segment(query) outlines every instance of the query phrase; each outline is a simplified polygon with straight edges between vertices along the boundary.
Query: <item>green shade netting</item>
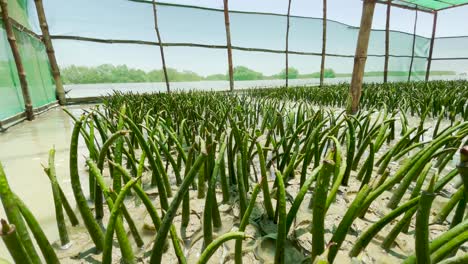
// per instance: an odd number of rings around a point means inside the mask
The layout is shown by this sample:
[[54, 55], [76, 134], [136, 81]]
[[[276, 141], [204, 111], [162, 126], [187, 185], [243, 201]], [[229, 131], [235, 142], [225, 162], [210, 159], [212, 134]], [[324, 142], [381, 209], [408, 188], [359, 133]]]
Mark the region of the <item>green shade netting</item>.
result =
[[13, 57], [7, 38], [5, 30], [0, 20], [0, 91], [0, 121], [16, 114], [24, 111], [24, 104], [20, 88], [19, 81]]
[[468, 0], [396, 0], [391, 2], [395, 3], [424, 9], [434, 10], [437, 10], [449, 8], [459, 5], [468, 4]]
[[9, 16], [22, 25], [29, 29], [31, 29], [31, 27], [29, 19], [29, 11], [28, 6], [33, 2], [29, 0], [9, 0], [8, 3], [8, 8]]
[[38, 40], [26, 34], [16, 31], [15, 33], [19, 47], [22, 60], [26, 72], [26, 76], [33, 106], [35, 108], [43, 106], [55, 100], [55, 89], [44, 45]]
[[[15, 29], [14, 31], [22, 60], [25, 70], [29, 91], [34, 109], [48, 104], [56, 100], [55, 92], [55, 88], [45, 47], [41, 41]], [[15, 63], [2, 21], [0, 19], [0, 114], [1, 121], [24, 111], [24, 101], [22, 95], [21, 88]]]

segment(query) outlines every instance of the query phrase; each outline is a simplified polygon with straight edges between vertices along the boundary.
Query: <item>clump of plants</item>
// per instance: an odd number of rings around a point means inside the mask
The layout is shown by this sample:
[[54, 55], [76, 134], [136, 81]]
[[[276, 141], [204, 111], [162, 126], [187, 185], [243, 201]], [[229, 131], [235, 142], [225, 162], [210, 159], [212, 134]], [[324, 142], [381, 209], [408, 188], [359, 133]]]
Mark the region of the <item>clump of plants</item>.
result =
[[[317, 107], [307, 88], [293, 90], [256, 90], [235, 94], [200, 92], [161, 94], [145, 94], [117, 93], [105, 99], [103, 104], [87, 111], [81, 116], [69, 116], [75, 121], [70, 143], [70, 178], [78, 214], [71, 207], [56, 179], [53, 149], [44, 170], [50, 180], [61, 249], [54, 248], [25, 204], [11, 190], [0, 165], [0, 195], [6, 214], [0, 234], [16, 263], [58, 263], [69, 259], [61, 255], [74, 247], [75, 234], [69, 232], [71, 226], [81, 225], [90, 238], [78, 258], [113, 263], [120, 261], [127, 263], [177, 261], [181, 263], [241, 263], [255, 260], [266, 263], [339, 263], [338, 258], [357, 258], [372, 261], [373, 252], [366, 250], [372, 240], [388, 251], [395, 249], [395, 242], [401, 233], [414, 234], [414, 255], [408, 254], [399, 260], [409, 263], [449, 262], [465, 258], [463, 243], [467, 241], [468, 223], [465, 219], [466, 184], [459, 188], [440, 211], [435, 211], [432, 201], [458, 177], [467, 183], [468, 151], [465, 145], [468, 134], [468, 122], [463, 122], [465, 108], [457, 108], [451, 123], [444, 120], [448, 109], [442, 108], [430, 114], [437, 116], [437, 127], [429, 129], [426, 118], [431, 110], [418, 111], [419, 122], [409, 123], [405, 110], [412, 111], [411, 101], [398, 105], [385, 105], [379, 112], [372, 107], [382, 106], [386, 93], [371, 100], [372, 88], [367, 92], [366, 109], [350, 117], [339, 109]], [[78, 164], [81, 155], [78, 146], [81, 139], [89, 152], [85, 157], [88, 175], [81, 175]], [[432, 219], [443, 224], [443, 232], [434, 238], [431, 234]], [[324, 105], [341, 106], [338, 90]], [[328, 218], [340, 211], [331, 230]], [[374, 212], [376, 207], [386, 207], [383, 216]], [[38, 243], [42, 258], [33, 245], [33, 238]], [[330, 91], [325, 89], [317, 97], [325, 98]], [[456, 168], [450, 166], [453, 159], [460, 160]], [[374, 222], [367, 219], [370, 215], [378, 218]], [[430, 217], [433, 212], [440, 214], [434, 219]], [[148, 221], [137, 216], [143, 213]], [[355, 229], [358, 222], [363, 229]], [[87, 176], [87, 185], [81, 182]]]

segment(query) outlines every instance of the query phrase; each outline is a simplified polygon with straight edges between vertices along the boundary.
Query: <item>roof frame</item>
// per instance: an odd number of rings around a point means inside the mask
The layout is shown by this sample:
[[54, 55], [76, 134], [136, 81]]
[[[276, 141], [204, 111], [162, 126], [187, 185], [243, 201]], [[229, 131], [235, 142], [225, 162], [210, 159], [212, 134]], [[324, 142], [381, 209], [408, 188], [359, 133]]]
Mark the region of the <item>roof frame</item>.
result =
[[[442, 4], [449, 5], [450, 6], [438, 8], [432, 8], [427, 6], [419, 5], [412, 0], [398, 0], [398, 2], [400, 2], [408, 4], [408, 5], [396, 3], [393, 3], [393, 0], [392, 1], [392, 5], [402, 8], [413, 10], [423, 11], [424, 10], [430, 10], [433, 12], [435, 12], [450, 9], [463, 6], [468, 5], [468, 2], [464, 3], [456, 4], [453, 3], [448, 0], [432, 0], [433, 2], [437, 2]], [[378, 3], [386, 3], [380, 0], [377, 0]]]
[[464, 4], [460, 4], [454, 5], [450, 7], [440, 9], [437, 11], [441, 11], [445, 10], [459, 7], [463, 6], [468, 5], [468, 3], [462, 3]]
[[[408, 5], [404, 5], [396, 3], [393, 3], [393, 0], [390, 4], [391, 6], [414, 11], [418, 11], [432, 14], [436, 12], [436, 11], [432, 9], [422, 8], [415, 7]], [[383, 0], [377, 0], [376, 2], [380, 4], [388, 5], [387, 1]]]

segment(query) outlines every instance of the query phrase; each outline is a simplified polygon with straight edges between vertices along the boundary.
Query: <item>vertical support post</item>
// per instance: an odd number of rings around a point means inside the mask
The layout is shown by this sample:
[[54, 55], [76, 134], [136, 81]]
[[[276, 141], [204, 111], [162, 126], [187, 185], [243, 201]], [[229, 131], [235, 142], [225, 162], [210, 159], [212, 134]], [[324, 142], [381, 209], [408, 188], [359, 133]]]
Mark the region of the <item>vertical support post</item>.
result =
[[384, 83], [387, 83], [388, 79], [388, 72], [389, 58], [390, 32], [389, 28], [390, 28], [391, 7], [391, 0], [387, 0], [386, 20], [385, 37], [385, 53], [384, 72]]
[[8, 40], [15, 62], [20, 82], [23, 97], [25, 106], [25, 111], [27, 120], [34, 120], [34, 115], [32, 103], [29, 91], [27, 82], [26, 75], [19, 51], [19, 50], [13, 30], [12, 26], [9, 19], [8, 8], [7, 0], [0, 0], [0, 5], [2, 12], [2, 18], [7, 35]]
[[288, 88], [289, 72], [289, 63], [288, 59], [289, 43], [289, 38], [290, 20], [290, 16], [291, 0], [289, 0], [288, 3], [287, 19], [286, 38], [286, 44], [285, 55], [286, 63], [285, 75], [286, 73], [285, 80], [285, 87]]
[[45, 46], [51, 68], [51, 71], [55, 82], [57, 99], [58, 99], [60, 105], [65, 105], [66, 101], [64, 89], [59, 69], [55, 55], [55, 53], [50, 36], [49, 30], [45, 13], [42, 0], [35, 0], [35, 4], [38, 17], [42, 34], [42, 41]]
[[408, 83], [411, 79], [412, 73], [412, 69], [413, 65], [415, 52], [416, 36], [417, 24], [418, 14], [418, 10], [416, 9], [415, 13], [415, 17], [413, 33], [413, 34], [412, 53], [410, 63], [408, 78]]
[[434, 12], [433, 17], [433, 23], [432, 34], [430, 44], [429, 54], [427, 64], [426, 74], [425, 79], [426, 82], [429, 81], [430, 76], [430, 72], [432, 60], [434, 43], [435, 39], [437, 22], [437, 12]]
[[170, 93], [170, 85], [168, 77], [167, 69], [165, 60], [163, 44], [161, 40], [160, 32], [159, 31], [158, 24], [157, 13], [156, 0], [154, 0], [152, 1], [153, 9], [154, 21], [154, 25], [157, 37], [157, 40], [159, 44], [160, 51], [162, 63], [163, 71], [165, 79], [167, 90], [168, 93]]
[[230, 27], [230, 22], [229, 13], [228, 0], [224, 0], [224, 15], [225, 23], [226, 37], [227, 45], [228, 65], [229, 81], [230, 91], [234, 91], [234, 82], [233, 71], [232, 50], [231, 40]]
[[326, 46], [327, 26], [327, 0], [323, 0], [323, 11], [322, 30], [322, 50], [321, 59], [320, 78], [320, 87], [323, 87], [324, 82], [325, 64]]
[[366, 61], [367, 57], [367, 53], [371, 29], [374, 12], [375, 8], [376, 0], [363, 0], [363, 8], [357, 44], [355, 54], [353, 71], [351, 83], [350, 88], [350, 93], [348, 101], [347, 112], [354, 115], [358, 111], [361, 94], [362, 84]]

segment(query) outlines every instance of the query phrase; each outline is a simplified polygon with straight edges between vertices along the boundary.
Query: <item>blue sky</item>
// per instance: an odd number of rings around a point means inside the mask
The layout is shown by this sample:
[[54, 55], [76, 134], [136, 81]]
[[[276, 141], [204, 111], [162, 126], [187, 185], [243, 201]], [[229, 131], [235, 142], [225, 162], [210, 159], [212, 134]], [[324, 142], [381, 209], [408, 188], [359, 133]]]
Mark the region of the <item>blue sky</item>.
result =
[[[51, 32], [57, 35], [76, 35], [100, 38], [156, 40], [153, 25], [151, 5], [122, 0], [44, 0], [45, 6]], [[91, 66], [105, 63], [116, 64], [124, 64], [146, 70], [160, 68], [161, 64], [157, 47], [136, 45], [114, 45], [72, 41], [54, 41], [59, 63], [63, 66], [74, 64]], [[162, 6], [158, 10], [161, 34], [164, 42], [186, 42], [225, 45], [224, 19], [222, 13]], [[248, 47], [284, 49], [285, 22], [283, 17], [233, 14], [231, 18], [231, 29], [233, 45]], [[226, 50], [218, 50], [195, 48], [165, 48], [168, 66], [180, 70], [189, 70], [204, 75], [226, 72]], [[320, 52], [321, 38], [320, 20], [292, 19], [291, 24], [290, 46], [292, 50]], [[235, 51], [234, 56], [234, 64], [247, 66], [267, 74], [277, 73], [284, 68], [284, 55]], [[444, 11], [439, 14], [437, 37], [460, 35], [468, 36], [468, 27], [458, 25], [467, 25], [468, 6], [451, 10]], [[362, 0], [328, 0], [328, 18], [352, 26], [358, 26], [362, 9]], [[328, 52], [343, 54], [354, 54], [356, 31], [337, 23], [330, 23]], [[288, 0], [230, 0], [230, 9], [235, 10], [265, 12], [286, 14]], [[415, 11], [392, 8], [391, 29], [412, 34]], [[292, 15], [315, 17], [322, 17], [322, 0], [292, 0]], [[312, 72], [319, 70], [319, 57], [307, 56], [291, 56], [292, 66], [298, 68], [301, 73]], [[164, 0], [158, 2], [169, 2], [223, 9], [223, 0]], [[419, 35], [429, 37], [432, 29], [432, 15], [419, 12], [417, 31]], [[399, 53], [410, 53], [411, 35], [398, 34], [399, 41], [391, 43], [391, 49]], [[339, 72], [351, 72], [352, 59], [341, 60], [330, 58], [328, 65]], [[378, 4], [375, 11], [373, 29], [384, 29], [386, 6]], [[380, 34], [379, 40], [371, 42], [369, 53], [383, 54], [383, 42]], [[366, 70], [383, 70], [383, 59], [375, 58], [369, 61]], [[402, 59], [390, 64], [390, 70], [405, 70], [407, 59]], [[428, 40], [417, 44], [417, 53], [423, 55], [427, 53]], [[415, 65], [424, 70], [424, 60]]]

